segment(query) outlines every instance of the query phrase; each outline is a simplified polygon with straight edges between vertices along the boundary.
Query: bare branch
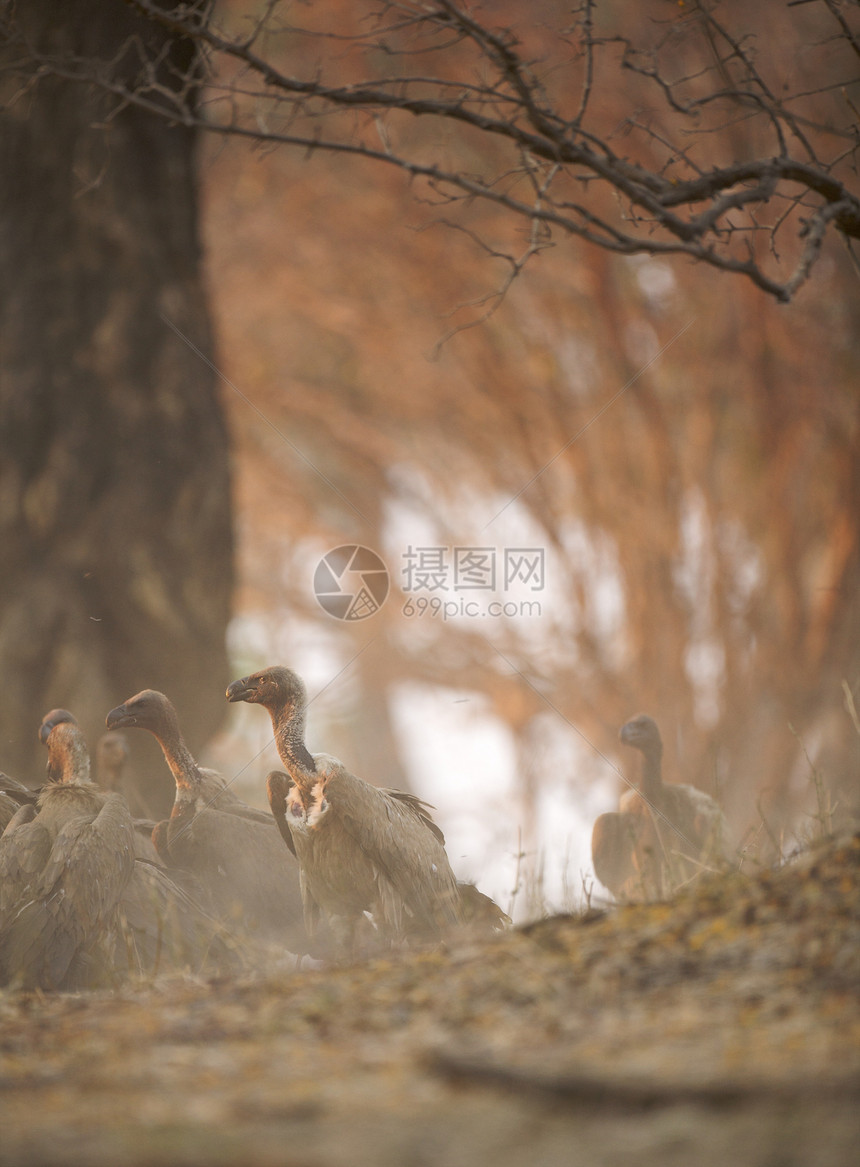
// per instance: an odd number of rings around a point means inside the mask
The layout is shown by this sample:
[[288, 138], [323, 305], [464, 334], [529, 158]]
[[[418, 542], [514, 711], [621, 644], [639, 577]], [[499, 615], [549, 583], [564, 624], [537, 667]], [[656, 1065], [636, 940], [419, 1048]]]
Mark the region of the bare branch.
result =
[[[156, 53], [134, 37], [111, 60], [56, 58], [33, 44], [9, 17], [2, 35], [19, 48], [13, 66], [26, 84], [48, 74], [99, 87], [117, 102], [109, 118], [131, 107], [200, 131], [242, 138], [265, 146], [343, 154], [395, 167], [447, 205], [478, 201], [528, 224], [530, 244], [518, 259], [503, 251], [513, 279], [552, 236], [573, 237], [617, 253], [681, 254], [751, 280], [769, 295], [788, 301], [807, 280], [829, 233], [860, 239], [860, 197], [851, 186], [860, 140], [855, 125], [823, 112], [820, 102], [839, 102], [826, 75], [803, 74], [793, 92], [766, 73], [749, 30], [717, 18], [714, 6], [700, 6], [682, 19], [657, 18], [655, 43], [641, 46], [617, 36], [595, 37], [600, 0], [582, 0], [573, 25], [556, 38], [544, 37], [546, 60], [530, 60], [513, 28], [494, 27], [456, 0], [362, 6], [352, 28], [325, 27], [324, 3], [314, 7], [317, 29], [280, 22], [279, 0], [269, 0], [239, 36], [216, 26], [207, 5], [161, 7], [152, 0], [128, 0], [136, 11], [177, 38], [195, 42], [208, 62], [210, 76], [185, 75], [166, 49]], [[630, 114], [609, 125], [595, 96], [625, 76], [630, 86]], [[860, 40], [836, 0], [824, 0], [845, 50], [836, 75], [846, 76]], [[290, 67], [278, 33], [285, 31], [316, 47], [320, 55]], [[427, 136], [408, 132], [413, 122], [453, 129], [453, 148], [444, 156]], [[817, 148], [824, 134], [836, 134], [853, 144], [831, 163], [822, 162]], [[749, 250], [744, 240], [769, 235], [770, 247]], [[489, 297], [501, 303], [510, 280]], [[462, 149], [481, 162], [464, 167]], [[380, 53], [394, 68], [375, 69]], [[579, 96], [565, 109], [572, 88]], [[720, 157], [723, 142], [733, 153]]]

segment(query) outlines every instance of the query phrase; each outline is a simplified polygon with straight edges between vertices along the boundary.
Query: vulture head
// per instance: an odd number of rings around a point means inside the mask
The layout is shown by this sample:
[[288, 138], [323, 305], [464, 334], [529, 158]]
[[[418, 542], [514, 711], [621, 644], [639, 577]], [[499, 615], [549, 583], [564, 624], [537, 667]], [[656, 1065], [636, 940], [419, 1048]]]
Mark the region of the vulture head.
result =
[[77, 725], [76, 719], [71, 712], [65, 709], [57, 708], [52, 710], [43, 717], [40, 725], [39, 734], [39, 739], [42, 744], [46, 744], [49, 735], [54, 727], [60, 724], [66, 724]]
[[307, 703], [307, 693], [303, 682], [299, 676], [291, 670], [280, 666], [271, 666], [230, 683], [226, 691], [227, 700], [232, 703], [242, 701], [259, 704], [270, 710], [281, 710], [288, 719], [301, 716]]
[[658, 757], [662, 755], [662, 742], [658, 726], [652, 717], [641, 713], [625, 724], [620, 730], [619, 738], [622, 743], [636, 749], [648, 755]]
[[40, 741], [48, 748], [47, 776], [51, 782], [72, 784], [90, 781], [90, 760], [85, 738], [75, 718], [69, 711], [62, 709], [53, 709], [42, 720], [39, 732]]
[[106, 719], [107, 730], [131, 728], [153, 729], [159, 727], [163, 722], [169, 703], [164, 694], [154, 690], [148, 689], [142, 691], [108, 713]]

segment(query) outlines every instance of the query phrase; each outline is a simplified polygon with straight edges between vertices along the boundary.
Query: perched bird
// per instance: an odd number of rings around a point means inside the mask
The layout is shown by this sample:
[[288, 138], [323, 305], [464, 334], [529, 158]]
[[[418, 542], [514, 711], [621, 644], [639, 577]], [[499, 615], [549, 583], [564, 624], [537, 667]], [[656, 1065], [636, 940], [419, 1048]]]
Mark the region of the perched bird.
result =
[[[444, 848], [444, 836], [430, 816], [428, 804], [408, 793], [375, 787], [350, 773], [337, 759], [324, 754], [311, 755], [304, 742], [307, 696], [299, 675], [284, 667], [270, 667], [230, 683], [226, 699], [262, 705], [271, 716], [278, 752], [287, 771], [272, 771], [266, 782], [271, 809], [286, 845], [299, 859], [306, 925], [312, 931], [321, 916], [327, 920], [342, 950], [354, 953], [368, 912], [385, 943], [404, 939], [434, 942], [472, 915], [482, 914], [500, 928], [508, 918], [486, 897], [460, 890]], [[487, 913], [485, 899], [496, 911]]]
[[127, 806], [119, 794], [102, 791], [88, 781], [89, 757], [81, 731], [69, 711], [52, 711], [43, 721], [39, 735], [47, 746], [50, 781], [40, 790], [36, 806], [23, 805], [0, 839], [0, 982], [45, 989], [79, 989], [111, 984], [124, 974], [149, 974], [168, 968], [236, 967], [237, 957], [220, 936], [221, 928], [158, 868], [135, 858], [134, 826]]
[[111, 711], [105, 720], [110, 730], [133, 728], [146, 729], [158, 740], [177, 787], [171, 818], [156, 825], [152, 839], [165, 862], [190, 869], [207, 886], [214, 909], [222, 920], [258, 939], [276, 942], [298, 955], [311, 951], [304, 926], [297, 861], [281, 846], [276, 825], [268, 813], [249, 806], [229, 789], [223, 777], [213, 770], [199, 767], [183, 740], [176, 711], [164, 693], [146, 689]]
[[619, 812], [602, 814], [595, 822], [592, 835], [592, 858], [596, 876], [618, 899], [649, 900], [662, 898], [708, 866], [727, 859], [728, 825], [719, 805], [709, 796], [691, 785], [665, 784], [662, 778], [662, 742], [656, 721], [643, 713], [625, 724], [619, 734], [621, 742], [643, 753], [639, 786], [624, 792], [619, 803]]

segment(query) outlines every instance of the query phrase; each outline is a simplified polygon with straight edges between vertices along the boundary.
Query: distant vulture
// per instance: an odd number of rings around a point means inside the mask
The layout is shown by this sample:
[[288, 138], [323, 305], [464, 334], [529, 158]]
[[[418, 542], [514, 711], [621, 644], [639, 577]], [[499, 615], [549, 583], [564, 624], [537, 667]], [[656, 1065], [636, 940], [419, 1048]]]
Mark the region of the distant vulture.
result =
[[655, 719], [643, 714], [624, 724], [619, 735], [622, 743], [640, 751], [643, 755], [639, 785], [621, 795], [618, 812], [602, 814], [595, 822], [592, 835], [592, 860], [597, 878], [620, 900], [651, 900], [663, 898], [705, 868], [723, 862], [727, 856], [728, 825], [719, 806], [710, 796], [690, 785], [664, 784], [662, 777], [662, 741]]
[[270, 713], [279, 754], [287, 771], [273, 771], [267, 778], [269, 803], [287, 847], [297, 856], [301, 870], [306, 925], [311, 932], [321, 917], [328, 922], [342, 952], [355, 953], [367, 937], [367, 912], [384, 943], [402, 940], [435, 941], [471, 919], [492, 929], [502, 927], [507, 918], [490, 899], [469, 886], [461, 888], [452, 872], [444, 846], [444, 836], [430, 816], [428, 804], [408, 793], [375, 787], [350, 773], [337, 759], [324, 754], [311, 755], [304, 742], [307, 697], [303, 681], [289, 669], [272, 666], [231, 683], [227, 690], [228, 701], [260, 704]]
[[106, 721], [110, 730], [133, 728], [147, 729], [158, 740], [177, 787], [171, 818], [157, 825], [152, 837], [164, 861], [191, 869], [207, 888], [214, 908], [222, 920], [258, 939], [278, 943], [297, 955], [311, 950], [303, 923], [298, 867], [294, 857], [283, 848], [272, 816], [245, 803], [229, 789], [223, 777], [212, 770], [199, 767], [185, 744], [174, 707], [163, 693], [145, 689], [108, 714]]
[[129, 751], [126, 736], [119, 731], [108, 731], [99, 738], [96, 748], [96, 782], [103, 790], [121, 791], [123, 774]]
[[50, 781], [40, 790], [36, 807], [24, 804], [0, 837], [0, 983], [32, 988], [73, 990], [113, 984], [122, 974], [151, 974], [166, 969], [236, 966], [236, 956], [220, 937], [221, 928], [158, 868], [135, 859], [134, 825], [121, 795], [102, 791], [87, 780], [89, 757], [81, 731], [68, 711], [52, 711], [43, 722], [39, 735], [48, 747]]

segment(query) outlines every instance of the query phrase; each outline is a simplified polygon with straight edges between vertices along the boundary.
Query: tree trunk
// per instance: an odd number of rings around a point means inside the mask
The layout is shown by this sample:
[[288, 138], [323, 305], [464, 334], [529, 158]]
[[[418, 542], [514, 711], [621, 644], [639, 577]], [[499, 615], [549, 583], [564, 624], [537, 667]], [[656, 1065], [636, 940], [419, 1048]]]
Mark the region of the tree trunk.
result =
[[[42, 713], [57, 704], [73, 710], [93, 745], [109, 709], [145, 686], [165, 690], [175, 703], [193, 750], [220, 725], [228, 672], [224, 640], [232, 588], [232, 547], [227, 434], [213, 372], [167, 325], [168, 319], [208, 355], [211, 341], [200, 270], [193, 134], [138, 111], [121, 109], [87, 85], [34, 73], [31, 79], [15, 73], [5, 79], [0, 127], [0, 524], [4, 566], [0, 580], [0, 668], [5, 690], [0, 716], [0, 767], [37, 782], [44, 771], [36, 734]], [[114, 55], [124, 46], [129, 71], [135, 70], [134, 35], [151, 43], [161, 35], [118, 0], [29, 0], [0, 50], [4, 65], [18, 65], [28, 52], [66, 58]], [[187, 72], [195, 67], [192, 47], [177, 41], [169, 49], [162, 82], [172, 84], [171, 64]], [[161, 780], [161, 804], [173, 794], [167, 771], [149, 755]]]

